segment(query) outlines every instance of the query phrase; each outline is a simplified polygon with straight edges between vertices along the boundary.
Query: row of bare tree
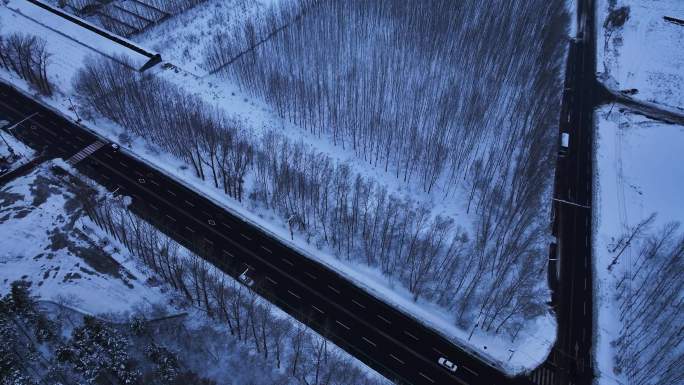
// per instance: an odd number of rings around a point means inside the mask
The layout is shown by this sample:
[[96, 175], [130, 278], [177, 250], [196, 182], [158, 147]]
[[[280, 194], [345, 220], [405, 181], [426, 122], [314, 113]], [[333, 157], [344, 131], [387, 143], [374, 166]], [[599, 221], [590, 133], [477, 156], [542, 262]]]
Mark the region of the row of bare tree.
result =
[[22, 33], [12, 33], [7, 35], [0, 33], [0, 66], [15, 73], [32, 85], [44, 95], [51, 95], [53, 91], [53, 86], [48, 78], [47, 69], [50, 54], [47, 49], [47, 44], [45, 40], [33, 35]]
[[[569, 18], [563, 1], [534, 0], [519, 4], [503, 0], [496, 0], [485, 7], [478, 1], [435, 0], [419, 2], [385, 0], [373, 1], [285, 1], [244, 24], [235, 24], [205, 46], [205, 67], [236, 79], [245, 91], [268, 101], [278, 114], [306, 130], [354, 153], [357, 157], [403, 181], [446, 199], [461, 199], [476, 220], [468, 257], [455, 263], [468, 268], [456, 273], [457, 285], [443, 294], [457, 297], [459, 317], [479, 318], [486, 328], [497, 327], [517, 314], [539, 315], [544, 294], [545, 247], [555, 155], [566, 35]], [[353, 213], [348, 226], [350, 240], [357, 229]], [[434, 263], [428, 256], [410, 256], [417, 262]], [[406, 259], [397, 255], [396, 262], [409, 270]], [[432, 282], [454, 282], [435, 278]]]
[[[239, 121], [229, 118], [218, 108], [209, 106], [197, 97], [168, 82], [150, 75], [142, 75], [113, 61], [102, 59], [89, 60], [75, 77], [75, 87], [83, 104], [90, 110], [115, 121], [132, 133], [153, 143], [189, 164], [200, 178], [212, 180], [215, 186], [237, 200], [242, 200], [244, 189], [244, 178], [253, 155], [252, 140]], [[126, 58], [120, 58], [125, 64]]]
[[[502, 192], [497, 195], [498, 204], [487, 208], [476, 222], [475, 237], [468, 237], [453, 218], [434, 213], [432, 207], [393, 195], [385, 187], [354, 172], [347, 164], [335, 162], [326, 155], [271, 131], [258, 138], [249, 135], [238, 120], [227, 118], [219, 108], [212, 107], [168, 82], [148, 75], [140, 75], [113, 62], [101, 60], [89, 64], [76, 76], [75, 87], [85, 111], [106, 117], [187, 162], [200, 178], [208, 179], [238, 201], [249, 196], [250, 203], [271, 209], [295, 226], [313, 244], [332, 247], [338, 257], [379, 268], [385, 275], [407, 287], [417, 301], [420, 296], [451, 310], [462, 326], [477, 325], [494, 332], [518, 330], [524, 318], [532, 318], [544, 312], [544, 290], [545, 254], [540, 242], [546, 229], [545, 223], [536, 220], [541, 202], [508, 202]], [[530, 191], [540, 186], [527, 186]], [[529, 193], [526, 197], [539, 197]]]
[[293, 216], [307, 239], [320, 245], [326, 244], [335, 250], [337, 256], [380, 268], [382, 273], [406, 286], [415, 298], [426, 298], [453, 311], [462, 326], [471, 325], [479, 315], [482, 328], [498, 331], [510, 321], [509, 330], [518, 327], [515, 316], [525, 315], [531, 317], [545, 311], [539, 301], [545, 297], [542, 287], [545, 265], [539, 254], [544, 251], [536, 248], [536, 240], [543, 237], [546, 227], [524, 217], [533, 215], [535, 211], [520, 212], [502, 209], [488, 211], [489, 216], [477, 222], [477, 238], [470, 239], [451, 217], [434, 214], [431, 207], [394, 196], [384, 187], [353, 172], [347, 164], [333, 162], [328, 156], [309, 149], [301, 142], [292, 142], [281, 135], [269, 131], [255, 147], [254, 183], [250, 197], [287, 218]]
[[369, 377], [353, 363], [349, 357], [330, 345], [328, 341], [308, 329], [304, 324], [296, 323], [275, 314], [270, 303], [259, 299], [255, 292], [241, 285], [197, 256], [180, 249], [177, 243], [161, 233], [150, 224], [131, 214], [119, 199], [96, 200], [93, 196], [84, 196], [82, 200], [87, 213], [95, 222], [127, 247], [142, 263], [175, 289], [184, 295], [188, 301], [206, 312], [209, 316], [226, 323], [232, 335], [246, 345], [250, 345], [257, 354], [263, 355], [264, 360], [273, 360], [278, 368], [285, 370], [302, 385], [314, 384], [319, 385], [350, 384], [369, 385], [378, 384], [379, 380]]
[[615, 344], [616, 358], [615, 363], [616, 369], [624, 374], [631, 385], [674, 384], [684, 381], [684, 301], [684, 233], [681, 232], [679, 223], [669, 223], [656, 231], [650, 231], [656, 216], [652, 215], [638, 226], [639, 232], [630, 237], [620, 252], [622, 254], [620, 278], [616, 287], [618, 302], [618, 317], [622, 326]]

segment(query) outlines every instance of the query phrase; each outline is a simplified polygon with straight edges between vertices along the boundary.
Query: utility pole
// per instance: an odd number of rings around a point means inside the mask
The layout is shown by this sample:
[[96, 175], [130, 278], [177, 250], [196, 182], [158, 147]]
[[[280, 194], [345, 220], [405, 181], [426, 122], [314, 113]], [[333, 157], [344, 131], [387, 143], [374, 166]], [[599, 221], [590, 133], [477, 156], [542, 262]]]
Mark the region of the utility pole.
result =
[[75, 122], [79, 123], [82, 121], [78, 114], [76, 109], [73, 103], [72, 102], [71, 98], [68, 96], [67, 95], [67, 100], [68, 100], [71, 106], [71, 110], [74, 111], [75, 114], [77, 118], [77, 121]]
[[296, 214], [292, 214], [287, 220], [288, 225], [291, 237], [291, 240], [293, 240], [293, 233], [292, 224], [291, 222], [296, 219]]
[[14, 151], [13, 149], [0, 132], [0, 137], [6, 145], [9, 151], [12, 155], [14, 155]]

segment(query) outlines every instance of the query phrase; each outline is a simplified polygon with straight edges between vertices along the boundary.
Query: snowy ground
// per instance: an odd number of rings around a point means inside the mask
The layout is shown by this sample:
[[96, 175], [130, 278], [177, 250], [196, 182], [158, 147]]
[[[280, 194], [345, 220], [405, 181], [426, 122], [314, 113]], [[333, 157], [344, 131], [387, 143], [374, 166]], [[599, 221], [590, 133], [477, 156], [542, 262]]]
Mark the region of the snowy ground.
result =
[[630, 9], [629, 17], [623, 26], [615, 29], [612, 33], [603, 25], [609, 13], [609, 0], [599, 0], [597, 7], [597, 71], [601, 80], [610, 88], [616, 90], [637, 89], [638, 93], [634, 97], [640, 100], [655, 102], [684, 111], [684, 93], [681, 88], [684, 83], [684, 27], [663, 20], [664, 15], [684, 20], [684, 3], [680, 0], [617, 0], [615, 9], [626, 6]]
[[144, 284], [145, 276], [129, 264], [124, 267], [122, 263], [131, 257], [111, 246], [107, 236], [94, 225], [82, 212], [74, 188], [65, 175], [52, 172], [52, 163], [45, 163], [28, 175], [15, 180], [0, 188], [0, 231], [2, 238], [0, 245], [0, 292], [7, 293], [12, 281], [22, 279], [32, 281], [32, 292], [42, 298], [56, 301], [65, 300], [90, 313], [123, 312], [139, 305], [160, 302], [163, 298], [160, 293]]
[[209, 0], [183, 13], [155, 26], [132, 38], [134, 40], [161, 53], [164, 59], [198, 76], [205, 76], [208, 71], [201, 66], [203, 59], [202, 50], [207, 43], [222, 30], [227, 28], [246, 19], [251, 15], [265, 10], [267, 6], [279, 0]]
[[520, 331], [516, 340], [512, 341], [506, 337], [484, 334], [478, 328], [470, 339], [470, 330], [459, 329], [454, 323], [454, 316], [445, 309], [420, 299], [414, 303], [412, 294], [405, 288], [393, 282], [376, 269], [337, 258], [334, 251], [327, 249], [322, 250], [307, 242], [304, 237], [296, 233], [291, 241], [286, 221], [269, 211], [256, 207], [247, 207], [224, 194], [213, 186], [211, 181], [198, 178], [183, 162], [139, 138], [131, 138], [123, 128], [106, 121], [99, 120], [94, 124], [85, 121], [86, 125], [99, 134], [113, 141], [118, 141], [124, 136], [128, 138], [122, 147], [128, 150], [129, 154], [164, 172], [190, 188], [201, 193], [222, 207], [252, 223], [281, 240], [285, 244], [310, 258], [317, 260], [338, 272], [376, 296], [409, 314], [448, 338], [456, 341], [465, 349], [470, 350], [511, 374], [516, 374], [536, 368], [544, 361], [554, 343], [557, 325], [554, 317], [548, 313], [545, 317], [539, 317]]
[[[50, 58], [54, 66], [76, 69], [80, 67], [85, 55], [100, 55], [112, 58], [124, 57], [136, 68], [142, 67], [150, 58], [113, 42], [93, 32], [64, 19], [56, 16], [48, 11], [22, 0], [11, 0], [2, 11], [2, 20], [0, 24], [2, 33], [20, 32], [24, 33], [29, 32], [42, 37], [47, 41], [48, 50], [53, 54]], [[63, 72], [47, 71], [52, 74], [51, 79], [60, 89], [71, 80], [68, 71], [61, 76]], [[60, 47], [59, 53], [53, 52], [54, 47]], [[70, 38], [78, 35], [78, 39]]]
[[[184, 308], [180, 309], [168, 304], [175, 298], [177, 304], [181, 302], [180, 295], [164, 285], [150, 286], [149, 274], [125, 248], [101, 229], [85, 215], [76, 194], [81, 177], [61, 160], [45, 162], [32, 172], [11, 182], [0, 189], [0, 233], [2, 237], [0, 244], [0, 296], [7, 294], [13, 281], [22, 280], [31, 282], [31, 293], [40, 299], [60, 303], [81, 313], [98, 315], [107, 314], [108, 318], [125, 319], [127, 314], [142, 312], [147, 319], [151, 313], [162, 311], [158, 316], [189, 312], [187, 325], [198, 334], [197, 339], [212, 336], [215, 340], [204, 344], [215, 352], [203, 351], [194, 355], [211, 361], [200, 362], [187, 352], [185, 360], [197, 372], [221, 382], [230, 377], [231, 384], [266, 384], [270, 381], [281, 383], [288, 375], [284, 370], [275, 368], [275, 364], [261, 359], [251, 348], [240, 343], [229, 334], [226, 326], [211, 320], [201, 310]], [[384, 383], [383, 378], [354, 359], [355, 364], [380, 383]], [[296, 320], [276, 308], [271, 308], [276, 317], [298, 324]], [[213, 354], [224, 354], [221, 360], [210, 360]], [[337, 353], [348, 357], [343, 351], [331, 347]]]
[[[317, 138], [281, 119], [263, 102], [252, 100], [240, 92], [237, 86], [225, 80], [207, 74], [199, 65], [203, 41], [219, 23], [238, 21], [253, 12], [257, 12], [273, 0], [237, 0], [224, 7], [221, 1], [210, 1], [170, 20], [134, 39], [142, 45], [159, 51], [165, 59], [182, 67], [179, 71], [156, 68], [151, 71], [190, 90], [208, 102], [220, 104], [231, 115], [236, 115], [254, 130], [255, 134], [273, 128], [301, 140], [338, 160], [351, 163], [353, 169], [387, 185], [390, 192], [433, 203], [435, 212], [455, 216], [464, 227], [468, 227], [469, 219], [458, 199], [445, 200], [424, 193], [416, 186], [408, 186], [356, 159], [352, 152], [335, 147], [324, 139]], [[271, 213], [242, 206], [215, 189], [210, 184], [197, 178], [179, 161], [136, 138], [123, 146], [154, 166], [165, 171], [234, 212], [259, 225], [306, 255], [330, 266], [380, 298], [397, 306], [449, 338], [459, 341], [461, 345], [476, 352], [511, 374], [533, 369], [544, 361], [555, 339], [556, 320], [549, 314], [524, 328], [513, 343], [507, 338], [482, 334], [479, 330], [468, 340], [469, 331], [455, 328], [452, 315], [446, 310], [424, 302], [413, 302], [411, 294], [373, 269], [345, 262], [335, 258], [332, 252], [318, 250], [300, 237], [291, 242], [285, 222]], [[71, 92], [71, 79], [87, 55], [101, 55], [100, 50], [78, 43], [0, 6], [0, 22], [3, 31], [28, 30], [48, 40], [48, 46], [53, 55], [48, 71], [56, 76], [54, 80], [61, 91], [54, 98], [44, 101], [67, 116], [74, 118], [66, 98]], [[122, 129], [105, 122], [84, 122], [93, 130], [114, 141], [120, 141]], [[0, 76], [26, 89], [24, 82], [3, 71]], [[10, 6], [18, 1], [11, 0]]]
[[596, 112], [597, 124], [597, 159], [594, 208], [595, 224], [594, 248], [596, 285], [597, 331], [596, 355], [599, 383], [603, 385], [629, 384], [625, 378], [614, 373], [614, 350], [611, 344], [617, 337], [622, 325], [618, 317], [615, 293], [616, 280], [623, 271], [631, 267], [632, 249], [627, 249], [621, 260], [611, 272], [607, 269], [616, 254], [608, 251], [615, 248], [616, 240], [631, 232], [637, 224], [655, 212], [657, 216], [652, 228], [657, 229], [667, 222], [677, 221], [684, 222], [684, 206], [681, 202], [684, 173], [684, 155], [681, 150], [684, 142], [684, 127], [659, 123], [635, 114], [619, 111], [618, 107], [605, 106]]
[[[657, 214], [655, 221], [649, 230], [654, 232], [668, 222], [684, 221], [684, 207], [681, 203], [681, 182], [684, 178], [682, 147], [684, 140], [684, 127], [659, 123], [638, 115], [620, 111], [620, 105], [602, 107], [596, 112], [597, 136], [595, 211], [594, 241], [597, 323], [596, 358], [600, 384], [616, 385], [629, 383], [627, 377], [614, 371], [616, 353], [614, 343], [624, 326], [617, 315], [616, 284], [626, 269], [631, 269], [633, 254], [637, 252], [637, 247], [629, 247], [613, 269], [609, 272], [608, 267], [615, 257], [616, 242], [632, 232], [635, 227], [653, 213]], [[684, 112], [684, 52], [680, 49], [684, 43], [684, 27], [663, 20], [664, 15], [684, 20], [684, 2], [676, 0], [617, 0], [613, 9], [629, 6], [629, 17], [623, 26], [612, 29], [604, 23], [609, 14], [609, 0], [602, 0], [598, 2], [597, 71], [604, 84], [614, 90], [636, 89], [635, 99], [659, 104], [665, 108]]]

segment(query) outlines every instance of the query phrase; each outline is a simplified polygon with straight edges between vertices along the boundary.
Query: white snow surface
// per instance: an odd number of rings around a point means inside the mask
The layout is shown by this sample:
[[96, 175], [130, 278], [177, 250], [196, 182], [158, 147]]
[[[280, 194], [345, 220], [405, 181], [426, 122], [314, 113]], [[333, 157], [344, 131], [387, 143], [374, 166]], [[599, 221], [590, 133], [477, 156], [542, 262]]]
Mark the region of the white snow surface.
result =
[[[454, 326], [454, 316], [444, 309], [423, 301], [414, 302], [409, 291], [389, 280], [375, 269], [338, 260], [330, 250], [319, 250], [296, 235], [291, 241], [286, 223], [271, 212], [266, 212], [259, 208], [243, 206], [216, 189], [208, 182], [198, 178], [181, 162], [138, 138], [132, 138], [130, 143], [121, 143], [124, 149], [211, 199], [228, 210], [248, 220], [309, 257], [327, 265], [379, 298], [391, 304], [491, 363], [511, 375], [533, 370], [545, 360], [555, 340], [556, 320], [550, 313], [538, 318], [521, 330], [515, 341], [506, 336], [486, 335], [478, 329], [468, 341], [470, 330], [464, 330]], [[346, 151], [277, 117], [267, 104], [242, 94], [237, 85], [204, 73], [198, 65], [202, 46], [198, 43], [215, 25], [214, 14], [222, 8], [232, 23], [276, 0], [252, 0], [236, 1], [237, 7], [220, 7], [221, 2], [211, 0], [146, 32], [134, 39], [144, 45], [158, 49], [165, 59], [186, 64], [191, 70], [163, 70], [157, 66], [150, 71], [181, 86], [208, 102], [220, 105], [230, 115], [238, 117], [256, 134], [271, 129], [285, 133], [290, 137], [300, 139], [337, 160], [350, 163], [354, 170], [387, 186], [389, 192], [409, 197], [414, 200], [433, 202], [434, 212], [455, 216], [466, 230], [470, 230], [470, 221], [461, 202], [467, 200], [455, 198], [443, 200], [440, 193], [426, 194], [420, 188], [408, 185], [356, 158], [351, 151]], [[30, 31], [48, 40], [48, 49], [53, 55], [48, 69], [60, 90], [60, 95], [42, 101], [73, 120], [75, 116], [66, 97], [71, 94], [71, 79], [87, 55], [99, 55], [98, 51], [70, 39], [17, 14], [9, 9], [0, 7], [0, 22], [3, 32], [14, 30]], [[123, 129], [108, 121], [83, 122], [90, 130], [119, 143]], [[0, 76], [26, 91], [30, 88], [13, 74], [0, 70]], [[186, 40], [179, 40], [187, 31], [193, 31]]]
[[0, 292], [8, 293], [12, 281], [23, 279], [31, 282], [32, 293], [43, 299], [55, 301], [66, 301], [88, 313], [94, 314], [130, 311], [134, 306], [160, 302], [163, 298], [159, 291], [144, 284], [145, 276], [130, 264], [123, 265], [130, 256], [121, 249], [113, 247], [107, 236], [77, 208], [78, 203], [68, 184], [51, 172], [51, 167], [56, 164], [63, 168], [70, 167], [61, 161], [51, 161], [38, 166], [34, 171], [7, 184], [0, 189], [0, 233], [2, 237], [0, 244]]
[[601, 80], [610, 88], [616, 90], [637, 89], [636, 99], [658, 103], [675, 108], [684, 114], [684, 49], [684, 27], [665, 21], [662, 17], [669, 16], [684, 20], [684, 1], [678, 0], [616, 0], [616, 9], [627, 5], [630, 9], [630, 15], [624, 26], [617, 29], [607, 40], [604, 22], [608, 14], [609, 0], [598, 0], [597, 5], [597, 71]]
[[[149, 274], [124, 247], [95, 224], [78, 207], [69, 183], [60, 179], [51, 169], [57, 166], [78, 177], [85, 178], [61, 160], [44, 162], [30, 173], [7, 184], [0, 189], [0, 233], [2, 237], [0, 244], [0, 296], [8, 293], [12, 282], [19, 279], [31, 282], [31, 292], [41, 300], [53, 301], [85, 314], [104, 315], [117, 320], [132, 312], [162, 306], [172, 314], [189, 311], [189, 324], [199, 328], [209, 325], [224, 332], [228, 336], [227, 326], [208, 319], [201, 310], [176, 308], [172, 305], [174, 293], [165, 291], [163, 286], [152, 287], [145, 283]], [[252, 377], [275, 378], [285, 373], [271, 362], [263, 362], [251, 346], [234, 347], [235, 341], [227, 341], [227, 347], [235, 355], [214, 364], [191, 363], [196, 370], [217, 380], [231, 378], [231, 383], [248, 383]], [[383, 384], [382, 376], [334, 345], [330, 349], [350, 358], [360, 368]], [[276, 317], [287, 320], [295, 325], [300, 322], [273, 306], [271, 310]], [[65, 234], [68, 246], [63, 247], [55, 233]], [[189, 251], [180, 246], [180, 255], [190, 255]], [[316, 338], [324, 338], [311, 330], [306, 330]], [[97, 186], [101, 192], [105, 191], [103, 187]], [[215, 274], [223, 274], [214, 268]], [[226, 274], [225, 279], [234, 280]], [[237, 372], [239, 368], [248, 371]]]
[[675, 221], [684, 222], [684, 207], [681, 203], [684, 175], [682, 145], [684, 141], [684, 126], [671, 125], [657, 122], [639, 115], [605, 106], [596, 111], [597, 139], [594, 209], [594, 230], [593, 245], [595, 285], [596, 332], [595, 356], [599, 378], [597, 382], [602, 385], [622, 385], [628, 383], [627, 379], [613, 373], [614, 353], [611, 343], [618, 337], [621, 328], [615, 296], [614, 288], [624, 266], [629, 266], [631, 247], [621, 259], [627, 262], [618, 264], [610, 273], [607, 269], [615, 255], [607, 251], [621, 235], [628, 234], [639, 223], [655, 212], [657, 216], [652, 228], [656, 229], [669, 222]]
[[[111, 57], [125, 57], [130, 63], [138, 68], [142, 67], [150, 58], [121, 45], [24, 0], [10, 0], [6, 7], [0, 7], [0, 31], [4, 34], [12, 32], [30, 33], [41, 37], [47, 41], [47, 49], [52, 55], [50, 59], [51, 65], [47, 68], [52, 80], [62, 89], [71, 79], [70, 72], [80, 67], [84, 57], [91, 54]], [[72, 69], [61, 76], [61, 71], [54, 71], [59, 68], [64, 69]]]

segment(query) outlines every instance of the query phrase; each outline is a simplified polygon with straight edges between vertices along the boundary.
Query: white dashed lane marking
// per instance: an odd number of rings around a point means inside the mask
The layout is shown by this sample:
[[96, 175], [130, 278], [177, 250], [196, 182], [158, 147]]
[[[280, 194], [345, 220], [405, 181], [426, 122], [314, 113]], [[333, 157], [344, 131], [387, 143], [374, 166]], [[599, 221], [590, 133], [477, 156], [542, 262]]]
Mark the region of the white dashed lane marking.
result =
[[418, 337], [417, 337], [409, 332], [407, 331], [403, 331], [403, 333], [417, 341], [419, 341]]
[[392, 354], [389, 354], [390, 357], [402, 364], [404, 364], [406, 363]]
[[475, 376], [479, 376], [479, 374], [471, 369], [465, 366], [461, 365], [460, 366], [461, 368], [469, 372]]
[[284, 258], [281, 258], [282, 261], [291, 266], [294, 266], [294, 264], [290, 261]]
[[420, 375], [428, 380], [432, 383], [435, 383], [435, 381], [431, 378], [421, 372], [419, 372], [419, 376]]

